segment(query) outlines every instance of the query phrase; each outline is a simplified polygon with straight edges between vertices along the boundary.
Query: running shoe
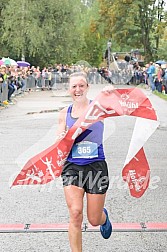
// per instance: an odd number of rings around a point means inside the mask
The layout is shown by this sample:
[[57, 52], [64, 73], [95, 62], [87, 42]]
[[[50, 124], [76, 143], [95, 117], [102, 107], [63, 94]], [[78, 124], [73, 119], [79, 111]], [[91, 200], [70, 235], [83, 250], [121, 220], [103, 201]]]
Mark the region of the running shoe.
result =
[[104, 208], [103, 210], [106, 215], [106, 221], [102, 226], [101, 224], [100, 229], [101, 235], [102, 235], [104, 239], [108, 239], [111, 235], [112, 231], [112, 227], [111, 223], [109, 219], [107, 210]]

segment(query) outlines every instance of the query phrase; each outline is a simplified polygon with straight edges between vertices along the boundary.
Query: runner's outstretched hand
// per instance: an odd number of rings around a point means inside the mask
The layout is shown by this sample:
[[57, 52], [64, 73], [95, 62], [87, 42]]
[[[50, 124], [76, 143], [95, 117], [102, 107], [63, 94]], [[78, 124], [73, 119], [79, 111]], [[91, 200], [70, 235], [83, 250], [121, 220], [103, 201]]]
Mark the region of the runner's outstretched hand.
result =
[[104, 87], [102, 91], [103, 92], [106, 94], [108, 94], [112, 93], [115, 89], [113, 85], [108, 85]]

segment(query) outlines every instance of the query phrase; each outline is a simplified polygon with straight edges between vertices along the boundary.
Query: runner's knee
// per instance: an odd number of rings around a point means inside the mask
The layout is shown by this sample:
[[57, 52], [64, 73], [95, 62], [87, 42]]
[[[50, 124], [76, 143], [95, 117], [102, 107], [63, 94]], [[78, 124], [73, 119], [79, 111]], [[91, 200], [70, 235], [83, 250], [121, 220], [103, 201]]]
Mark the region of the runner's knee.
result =
[[100, 223], [101, 217], [91, 216], [89, 217], [88, 218], [89, 222], [92, 226], [96, 226], [100, 225]]
[[77, 226], [81, 226], [83, 219], [83, 215], [82, 210], [74, 209], [70, 209], [70, 222], [71, 222]]

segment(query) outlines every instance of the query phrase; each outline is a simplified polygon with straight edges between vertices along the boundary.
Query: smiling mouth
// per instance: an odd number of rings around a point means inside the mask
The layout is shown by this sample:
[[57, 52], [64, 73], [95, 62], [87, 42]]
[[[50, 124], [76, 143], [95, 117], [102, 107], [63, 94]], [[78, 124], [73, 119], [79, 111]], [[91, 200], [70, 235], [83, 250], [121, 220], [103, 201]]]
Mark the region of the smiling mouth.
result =
[[82, 96], [82, 94], [75, 94], [76, 97], [78, 97]]

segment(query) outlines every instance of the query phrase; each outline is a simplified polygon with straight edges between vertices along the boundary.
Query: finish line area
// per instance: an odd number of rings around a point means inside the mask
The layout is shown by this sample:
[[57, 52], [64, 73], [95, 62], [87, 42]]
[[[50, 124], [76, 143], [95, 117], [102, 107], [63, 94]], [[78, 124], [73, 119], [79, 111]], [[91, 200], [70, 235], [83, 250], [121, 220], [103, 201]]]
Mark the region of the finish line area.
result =
[[[28, 232], [30, 233], [51, 232], [68, 232], [68, 230], [69, 224], [65, 223], [56, 223], [54, 224], [0, 224], [0, 233], [24, 233]], [[140, 223], [112, 223], [113, 228], [113, 232], [167, 232], [167, 223], [146, 223], [142, 222]], [[85, 223], [83, 223], [82, 230], [84, 232], [99, 232], [99, 225], [98, 227], [94, 227], [89, 224]]]

